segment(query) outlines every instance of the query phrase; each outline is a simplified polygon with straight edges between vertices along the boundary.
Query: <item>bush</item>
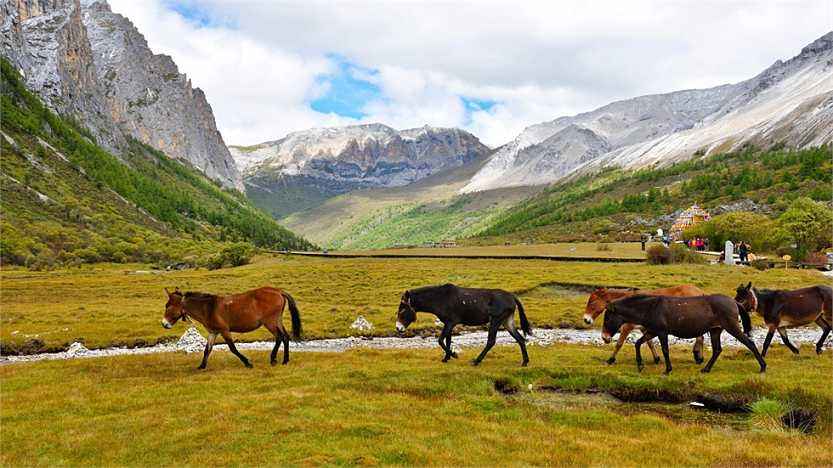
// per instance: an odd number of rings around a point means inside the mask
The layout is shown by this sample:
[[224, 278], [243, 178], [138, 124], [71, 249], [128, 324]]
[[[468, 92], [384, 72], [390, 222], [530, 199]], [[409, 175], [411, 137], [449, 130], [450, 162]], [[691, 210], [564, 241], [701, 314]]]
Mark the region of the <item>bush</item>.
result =
[[741, 240], [748, 242], [751, 246], [753, 251], [767, 251], [776, 247], [784, 242], [784, 233], [775, 222], [766, 216], [749, 212], [733, 212], [715, 216], [709, 221], [700, 223], [691, 227], [684, 232], [684, 237], [688, 239], [699, 237], [708, 239], [713, 250], [721, 250], [726, 240], [736, 241]]
[[249, 243], [236, 243], [224, 248], [221, 252], [216, 255], [209, 258], [205, 266], [211, 270], [223, 268], [228, 266], [231, 267], [241, 266], [250, 263], [254, 251]]
[[705, 259], [694, 251], [682, 244], [675, 243], [670, 246], [670, 263], [687, 263], [698, 264], [705, 263]]
[[609, 244], [605, 243], [597, 243], [596, 246], [596, 250], [599, 251], [607, 252], [612, 250], [611, 246]]
[[660, 265], [669, 264], [671, 259], [671, 252], [669, 248], [662, 245], [652, 245], [647, 249], [646, 254], [646, 259], [648, 264], [655, 265]]
[[766, 270], [770, 268], [770, 260], [757, 259], [750, 262], [750, 266], [751, 266], [757, 270], [762, 271]]
[[783, 214], [779, 217], [778, 222], [796, 246], [796, 260], [802, 260], [810, 252], [821, 250], [831, 245], [831, 232], [833, 232], [833, 214], [830, 209], [823, 204], [804, 197], [795, 200]]

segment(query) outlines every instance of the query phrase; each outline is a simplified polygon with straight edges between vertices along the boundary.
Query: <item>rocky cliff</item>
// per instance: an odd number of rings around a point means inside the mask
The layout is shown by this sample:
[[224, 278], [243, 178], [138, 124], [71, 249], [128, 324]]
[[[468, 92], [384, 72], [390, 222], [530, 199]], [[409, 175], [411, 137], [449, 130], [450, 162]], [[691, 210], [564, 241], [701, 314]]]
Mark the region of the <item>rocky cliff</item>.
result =
[[71, 116], [90, 130], [98, 142], [117, 154], [126, 147], [128, 137], [135, 138], [173, 157], [187, 162], [228, 187], [243, 188], [239, 174], [216, 126], [211, 108], [201, 90], [193, 88], [185, 75], [180, 73], [170, 57], [152, 54], [143, 37], [127, 18], [112, 12], [105, 1], [51, 0], [0, 0], [0, 31], [2, 35], [2, 53], [24, 76], [27, 87], [39, 94], [50, 107], [62, 114]]
[[300, 209], [306, 209], [321, 203], [324, 199], [359, 188], [403, 186], [438, 172], [458, 167], [487, 154], [490, 150], [474, 136], [460, 129], [425, 127], [398, 131], [381, 123], [332, 128], [319, 128], [293, 133], [281, 139], [249, 147], [231, 147], [232, 155], [243, 170], [247, 194], [258, 204], [280, 217]]
[[[573, 173], [612, 166], [632, 169], [660, 164], [667, 164], [699, 154], [708, 154], [735, 149], [747, 143], [765, 146], [781, 143], [800, 148], [833, 142], [833, 119], [831, 97], [833, 90], [833, 33], [829, 33], [803, 49], [797, 56], [785, 62], [779, 61], [758, 75], [743, 82], [699, 90], [689, 90], [657, 95], [651, 95], [615, 102], [590, 112], [561, 118], [529, 127], [514, 140], [501, 148], [461, 191], [468, 192], [511, 186], [551, 183]], [[575, 127], [570, 134], [561, 134], [570, 127]]]

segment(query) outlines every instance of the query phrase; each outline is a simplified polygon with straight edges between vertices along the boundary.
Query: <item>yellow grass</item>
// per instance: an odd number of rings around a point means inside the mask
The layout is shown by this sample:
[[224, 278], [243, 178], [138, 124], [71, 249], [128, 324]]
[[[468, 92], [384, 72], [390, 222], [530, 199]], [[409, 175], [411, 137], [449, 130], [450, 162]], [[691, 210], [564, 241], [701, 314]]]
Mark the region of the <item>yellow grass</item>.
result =
[[600, 250], [598, 243], [584, 242], [576, 243], [525, 244], [481, 246], [458, 246], [446, 248], [422, 248], [384, 249], [364, 251], [338, 251], [333, 253], [359, 255], [374, 254], [401, 255], [459, 256], [524, 256], [596, 258], [624, 258], [645, 260], [645, 253], [641, 249], [640, 243], [605, 243], [611, 250]]
[[[481, 367], [473, 368], [462, 360], [442, 365], [438, 350], [357, 351], [340, 354], [295, 353], [289, 366], [268, 367], [266, 352], [251, 353], [256, 368], [246, 369], [228, 352], [216, 352], [207, 371], [196, 371], [198, 355], [168, 354], [0, 366], [3, 395], [0, 454], [3, 466], [108, 465], [133, 466], [339, 464], [519, 465], [540, 464], [621, 466], [740, 465], [830, 465], [833, 448], [828, 420], [831, 412], [831, 355], [793, 357], [784, 349], [772, 350], [767, 375], [758, 377], [753, 359], [744, 351], [726, 350], [711, 375], [701, 375], [684, 348], [674, 349], [675, 369], [670, 377], [661, 376], [661, 366], [650, 366], [640, 375], [630, 362], [611, 367], [602, 363], [610, 351], [602, 347], [559, 345], [549, 348], [531, 348], [531, 368], [519, 369], [517, 347], [496, 347]], [[741, 393], [812, 406], [821, 412], [821, 426], [813, 436], [791, 431], [771, 431], [752, 428], [744, 416], [707, 415], [688, 409], [686, 405], [640, 405], [619, 403], [604, 398], [547, 392], [543, 387], [555, 384], [581, 389], [593, 387], [708, 392], [726, 395]], [[494, 390], [496, 379], [507, 379], [521, 390], [510, 398]], [[476, 350], [466, 348], [463, 357], [471, 357]]]
[[[418, 259], [324, 259], [280, 256], [258, 258], [252, 265], [215, 271], [199, 270], [153, 274], [134, 272], [148, 268], [141, 265], [97, 265], [80, 269], [40, 272], [5, 270], [0, 273], [2, 288], [0, 323], [0, 342], [10, 350], [40, 339], [46, 349], [61, 349], [76, 341], [83, 341], [89, 348], [115, 345], [140, 345], [178, 337], [185, 331], [182, 325], [166, 331], [159, 324], [166, 298], [162, 287], [172, 287], [216, 293], [231, 293], [266, 285], [284, 288], [297, 299], [307, 339], [353, 335], [350, 325], [360, 313], [373, 323], [375, 335], [393, 335], [394, 318], [400, 295], [407, 288], [452, 282], [462, 286], [502, 288], [519, 294], [534, 326], [582, 326], [581, 315], [587, 297], [582, 293], [565, 294], [561, 289], [546, 287], [554, 283], [624, 286], [652, 288], [691, 283], [713, 293], [732, 294], [738, 283], [750, 281], [764, 287], [788, 288], [828, 282], [818, 272], [778, 269], [761, 272], [748, 268], [702, 265], [651, 266], [643, 264], [618, 264], [529, 260]], [[433, 318], [421, 313], [414, 329], [433, 327]], [[263, 330], [238, 337], [245, 340], [265, 339], [268, 335]]]

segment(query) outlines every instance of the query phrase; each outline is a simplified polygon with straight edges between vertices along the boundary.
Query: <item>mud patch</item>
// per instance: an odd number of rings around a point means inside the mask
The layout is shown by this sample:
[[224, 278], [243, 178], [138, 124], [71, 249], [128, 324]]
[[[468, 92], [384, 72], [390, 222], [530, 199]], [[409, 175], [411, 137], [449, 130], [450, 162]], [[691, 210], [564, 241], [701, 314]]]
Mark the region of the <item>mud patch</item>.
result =
[[787, 428], [792, 429], [796, 429], [804, 433], [808, 434], [812, 432], [816, 425], [817, 420], [817, 416], [815, 412], [798, 408], [800, 409], [794, 409], [788, 412], [781, 417], [781, 423]]

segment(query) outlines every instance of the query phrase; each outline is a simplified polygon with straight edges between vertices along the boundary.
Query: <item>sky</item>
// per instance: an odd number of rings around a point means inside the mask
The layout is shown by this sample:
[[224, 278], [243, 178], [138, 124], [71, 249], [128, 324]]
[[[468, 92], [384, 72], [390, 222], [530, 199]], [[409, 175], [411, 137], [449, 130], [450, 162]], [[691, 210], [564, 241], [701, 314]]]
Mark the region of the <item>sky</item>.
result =
[[108, 0], [113, 10], [132, 19], [154, 52], [170, 55], [195, 86], [204, 89], [226, 144], [248, 145], [281, 138], [290, 132], [315, 127], [380, 122], [401, 130], [426, 125], [467, 129], [493, 148], [507, 142], [529, 125], [596, 108], [612, 101], [647, 94], [714, 86], [751, 78], [776, 61], [796, 55], [802, 47], [833, 29], [833, 1], [577, 1], [573, 2], [495, 1], [392, 1], [144, 0]]

